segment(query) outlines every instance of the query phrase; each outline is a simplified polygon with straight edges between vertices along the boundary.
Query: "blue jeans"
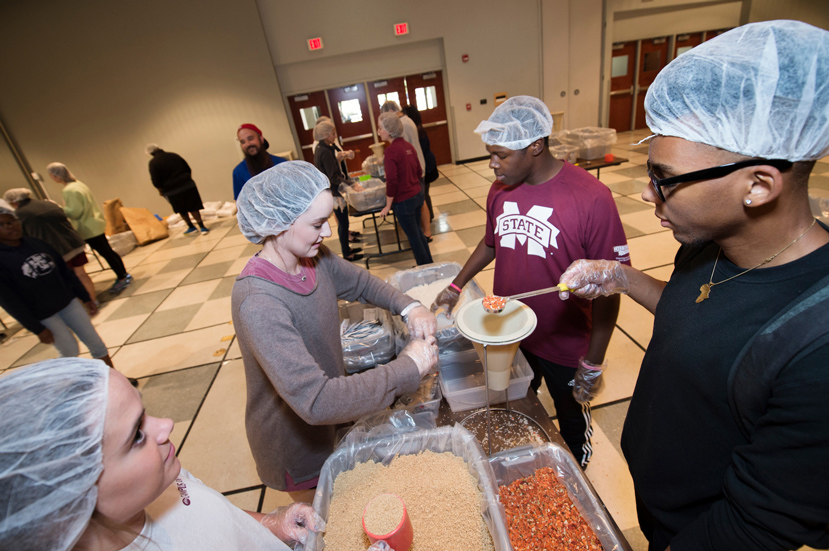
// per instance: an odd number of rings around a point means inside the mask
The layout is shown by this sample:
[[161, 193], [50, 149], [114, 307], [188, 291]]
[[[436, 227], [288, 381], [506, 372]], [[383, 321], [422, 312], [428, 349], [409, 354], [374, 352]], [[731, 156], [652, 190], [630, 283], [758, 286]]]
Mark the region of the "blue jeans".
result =
[[62, 357], [77, 357], [80, 352], [75, 335], [88, 347], [92, 357], [97, 359], [104, 358], [109, 354], [107, 348], [93, 326], [88, 313], [79, 299], [75, 298], [63, 309], [51, 316], [39, 322], [50, 330], [54, 338], [54, 345]]
[[398, 203], [393, 203], [393, 208], [396, 219], [407, 237], [414, 255], [417, 265], [429, 264], [433, 262], [428, 243], [420, 225], [421, 209], [424, 203], [424, 194], [422, 189], [417, 195]]

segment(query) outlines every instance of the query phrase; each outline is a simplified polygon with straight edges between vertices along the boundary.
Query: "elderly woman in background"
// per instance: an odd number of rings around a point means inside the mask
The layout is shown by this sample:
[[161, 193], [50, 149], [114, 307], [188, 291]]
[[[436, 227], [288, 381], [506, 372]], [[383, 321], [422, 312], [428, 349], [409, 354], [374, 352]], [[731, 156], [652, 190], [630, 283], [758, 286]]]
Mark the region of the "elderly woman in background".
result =
[[394, 214], [408, 239], [416, 261], [417, 265], [433, 263], [427, 239], [421, 227], [421, 210], [424, 204], [424, 193], [420, 184], [422, 173], [416, 152], [413, 146], [402, 138], [403, 132], [403, 123], [395, 113], [388, 112], [380, 115], [378, 122], [378, 134], [382, 140], [391, 142], [390, 146], [384, 150], [384, 166], [386, 178], [386, 205], [379, 214], [385, 218], [394, 204]]
[[[350, 184], [349, 180], [342, 170], [338, 153], [342, 153], [336, 145], [337, 134], [334, 124], [329, 120], [322, 120], [314, 127], [314, 137], [318, 142], [314, 156], [314, 165], [328, 178], [330, 190], [334, 200], [334, 212], [338, 226], [338, 234], [343, 258], [350, 261], [358, 260], [364, 257], [360, 253], [362, 248], [351, 248], [350, 243], [358, 240], [349, 233], [349, 221], [348, 208], [344, 199], [341, 195], [339, 189], [340, 184]], [[355, 184], [359, 191], [359, 184]]]
[[[246, 426], [248, 439], [260, 478], [268, 487], [290, 492], [293, 498], [305, 497], [316, 484], [321, 468], [334, 449], [336, 426], [389, 407], [397, 396], [417, 390], [420, 379], [436, 365], [435, 318], [426, 307], [362, 269], [340, 258], [321, 243], [332, 233], [328, 222], [334, 203], [328, 179], [310, 164], [302, 161], [288, 161], [267, 170], [248, 181], [237, 200], [239, 228], [249, 241], [263, 246], [239, 274], [232, 292], [232, 315], [245, 367], [247, 391]], [[408, 325], [412, 339], [393, 362], [346, 378], [339, 326], [337, 298], [351, 301], [362, 300], [401, 315]]]
[[17, 188], [6, 191], [3, 198], [14, 210], [21, 222], [25, 235], [45, 242], [54, 248], [73, 271], [89, 294], [92, 299], [96, 299], [94, 283], [86, 272], [84, 267], [88, 262], [84, 249], [86, 244], [83, 239], [73, 227], [61, 207], [50, 201], [31, 199], [31, 190], [24, 188]]
[[90, 247], [104, 257], [116, 275], [116, 280], [110, 289], [111, 292], [119, 292], [132, 283], [132, 276], [128, 274], [121, 258], [111, 247], [104, 232], [106, 223], [102, 210], [95, 200], [90, 189], [83, 183], [77, 180], [63, 163], [54, 162], [47, 166], [47, 171], [52, 180], [63, 186], [62, 195], [65, 203], [63, 210], [77, 231]]

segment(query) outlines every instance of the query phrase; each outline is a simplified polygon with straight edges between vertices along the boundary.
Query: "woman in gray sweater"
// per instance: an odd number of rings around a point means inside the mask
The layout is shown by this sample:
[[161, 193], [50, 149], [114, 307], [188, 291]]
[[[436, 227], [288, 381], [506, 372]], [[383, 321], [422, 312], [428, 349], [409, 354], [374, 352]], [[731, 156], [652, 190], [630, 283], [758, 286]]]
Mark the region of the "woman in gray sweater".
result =
[[[336, 426], [390, 406], [398, 395], [415, 391], [421, 378], [437, 364], [436, 320], [427, 308], [367, 272], [330, 252], [321, 242], [332, 234], [328, 221], [334, 206], [327, 178], [310, 163], [296, 161], [282, 163], [263, 172], [249, 180], [237, 199], [239, 228], [249, 240], [264, 247], [250, 260], [236, 281], [232, 294], [232, 313], [245, 367], [247, 392], [246, 431], [260, 477], [267, 486], [290, 493], [294, 499], [308, 498], [308, 490], [314, 488], [322, 465], [334, 448]], [[402, 315], [414, 337], [393, 362], [346, 378], [339, 332], [337, 299], [362, 300]]]

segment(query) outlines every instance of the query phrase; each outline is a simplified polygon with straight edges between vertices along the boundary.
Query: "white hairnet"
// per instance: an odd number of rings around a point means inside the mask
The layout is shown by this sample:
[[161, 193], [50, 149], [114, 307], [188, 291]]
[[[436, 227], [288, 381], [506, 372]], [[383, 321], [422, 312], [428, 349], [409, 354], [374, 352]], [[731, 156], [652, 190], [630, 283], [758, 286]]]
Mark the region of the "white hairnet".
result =
[[3, 199], [7, 202], [13, 202], [18, 203], [27, 199], [31, 198], [31, 191], [26, 188], [16, 188], [7, 190], [3, 196]]
[[110, 368], [101, 361], [72, 358], [64, 358], [42, 362], [19, 368], [0, 380], [0, 494], [4, 503], [0, 510], [0, 549], [23, 551], [45, 550], [64, 551], [72, 548], [84, 531], [93, 513], [97, 498], [97, 481], [102, 471], [102, 441], [107, 403]]
[[817, 159], [829, 153], [829, 32], [801, 22], [784, 20], [748, 24], [729, 31], [679, 56], [661, 71], [649, 88], [645, 100], [647, 124], [655, 134], [679, 137], [751, 157], [797, 161]]
[[497, 145], [513, 150], [520, 150], [525, 148], [535, 141], [550, 135], [553, 127], [553, 119], [547, 106], [539, 99], [529, 96], [516, 96], [508, 99], [496, 108], [488, 119], [480, 123], [474, 132], [480, 134], [483, 142], [489, 145]]
[[389, 133], [390, 138], [394, 139], [402, 136], [404, 131], [402, 122], [395, 112], [387, 112], [386, 113], [382, 113], [378, 119], [378, 124]]
[[237, 217], [239, 228], [248, 240], [254, 243], [262, 243], [267, 236], [276, 235], [288, 229], [310, 206], [319, 193], [330, 188], [329, 179], [313, 165], [304, 161], [288, 161], [279, 164], [251, 178], [244, 186], [237, 199]]
[[329, 120], [322, 120], [316, 124], [313, 130], [313, 136], [316, 141], [322, 141], [326, 139], [335, 129], [334, 123]]

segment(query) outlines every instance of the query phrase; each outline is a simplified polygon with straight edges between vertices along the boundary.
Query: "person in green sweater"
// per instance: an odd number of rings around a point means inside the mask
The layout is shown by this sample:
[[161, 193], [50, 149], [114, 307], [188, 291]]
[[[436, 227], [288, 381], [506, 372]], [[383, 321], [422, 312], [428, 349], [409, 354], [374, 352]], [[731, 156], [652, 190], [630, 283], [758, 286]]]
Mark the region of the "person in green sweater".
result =
[[63, 185], [62, 195], [65, 203], [64, 211], [74, 227], [89, 246], [103, 257], [116, 274], [116, 280], [109, 292], [120, 292], [132, 282], [132, 276], [128, 274], [121, 258], [111, 247], [104, 232], [106, 224], [102, 210], [94, 198], [90, 189], [83, 183], [77, 180], [64, 164], [54, 161], [47, 166], [47, 171], [52, 180]]

